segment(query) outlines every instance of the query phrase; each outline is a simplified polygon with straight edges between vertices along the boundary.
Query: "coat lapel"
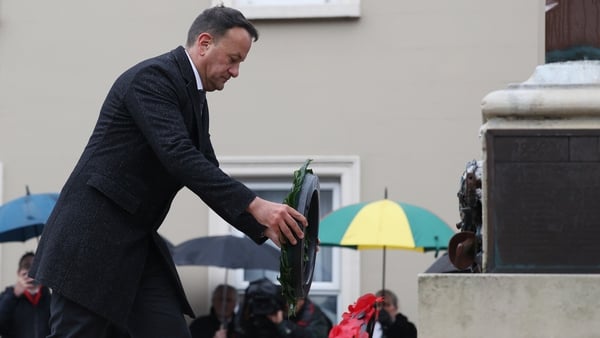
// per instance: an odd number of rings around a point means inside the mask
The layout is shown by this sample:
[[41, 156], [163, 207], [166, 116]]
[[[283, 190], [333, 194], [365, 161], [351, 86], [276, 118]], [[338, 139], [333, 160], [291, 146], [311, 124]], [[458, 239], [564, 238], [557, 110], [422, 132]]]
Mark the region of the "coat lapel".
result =
[[193, 110], [191, 116], [191, 120], [185, 116], [184, 116], [190, 132], [190, 136], [198, 149], [204, 151], [203, 147], [204, 143], [204, 135], [207, 131], [208, 116], [203, 116], [202, 112], [206, 103], [205, 93], [198, 91], [198, 87], [195, 78], [194, 74], [184, 48], [180, 46], [174, 50], [174, 53], [178, 64], [184, 80], [185, 78], [187, 95], [192, 103]]
[[197, 123], [198, 135], [199, 143], [201, 151], [206, 151], [206, 147], [208, 143], [208, 106], [206, 97], [206, 93], [203, 91], [199, 93], [200, 100], [199, 98], [200, 105], [199, 110], [200, 114], [195, 114]]

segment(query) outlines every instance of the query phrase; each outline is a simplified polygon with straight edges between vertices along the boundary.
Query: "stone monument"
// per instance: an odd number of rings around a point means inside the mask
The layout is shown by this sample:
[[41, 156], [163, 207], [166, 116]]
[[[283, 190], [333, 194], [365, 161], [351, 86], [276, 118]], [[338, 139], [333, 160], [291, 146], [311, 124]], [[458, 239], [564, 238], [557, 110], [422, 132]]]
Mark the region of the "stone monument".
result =
[[458, 274], [419, 274], [419, 335], [425, 337], [600, 337], [600, 313], [596, 300], [600, 298], [600, 229], [600, 151], [600, 61], [573, 61], [538, 66], [532, 76], [525, 82], [488, 94], [482, 101], [483, 124], [481, 130], [483, 153], [483, 232], [482, 241], [483, 263], [482, 273]]

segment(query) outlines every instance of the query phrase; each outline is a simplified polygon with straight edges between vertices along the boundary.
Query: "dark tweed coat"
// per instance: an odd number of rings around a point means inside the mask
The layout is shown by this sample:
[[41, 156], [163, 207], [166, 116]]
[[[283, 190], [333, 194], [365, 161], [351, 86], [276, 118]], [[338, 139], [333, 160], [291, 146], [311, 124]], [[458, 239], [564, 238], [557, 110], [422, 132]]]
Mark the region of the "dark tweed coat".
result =
[[198, 92], [194, 74], [184, 49], [180, 46], [171, 52], [142, 62], [128, 70], [117, 79], [103, 104], [97, 124], [86, 148], [62, 190], [58, 201], [44, 229], [30, 274], [55, 291], [120, 325], [124, 325], [131, 308], [150, 246], [157, 245], [178, 287], [183, 306], [182, 311], [193, 316], [172, 260], [164, 243], [156, 232], [164, 219], [175, 195], [185, 185], [222, 217], [259, 243], [266, 239], [261, 235], [265, 228], [244, 211], [255, 196], [253, 192], [221, 171], [215, 156], [208, 131], [208, 109], [201, 114], [205, 103], [204, 94]]

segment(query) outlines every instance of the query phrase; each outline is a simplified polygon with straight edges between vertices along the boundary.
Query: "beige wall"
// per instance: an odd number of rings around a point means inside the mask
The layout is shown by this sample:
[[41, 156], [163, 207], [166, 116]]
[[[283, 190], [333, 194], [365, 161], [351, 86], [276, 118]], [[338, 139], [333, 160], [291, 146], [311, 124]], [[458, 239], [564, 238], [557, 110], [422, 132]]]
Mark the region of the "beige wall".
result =
[[[543, 58], [543, 1], [482, 1], [478, 0], [440, 1], [363, 1], [360, 20], [256, 21], [261, 35], [241, 69], [240, 77], [230, 82], [224, 92], [210, 94], [212, 138], [219, 156], [359, 155], [361, 163], [361, 200], [381, 199], [387, 186], [390, 198], [431, 208], [452, 227], [458, 221], [457, 200], [458, 181], [467, 161], [482, 156], [477, 132], [481, 124], [480, 100], [491, 91], [525, 80]], [[94, 125], [102, 101], [114, 78], [133, 63], [169, 50], [183, 43], [190, 22], [210, 1], [178, 2], [154, 1], [117, 1], [87, 2], [67, 0], [57, 2], [2, 0], [0, 4], [0, 160], [3, 164], [3, 202], [21, 196], [27, 183], [33, 192], [58, 191], [78, 157]], [[417, 323], [417, 275], [431, 264], [434, 255], [388, 250], [386, 286], [399, 293], [401, 310]], [[202, 202], [185, 190], [177, 199], [161, 233], [175, 243], [205, 234], [207, 213]], [[36, 247], [35, 241], [0, 244], [0, 287], [13, 283], [17, 259], [25, 249]], [[374, 291], [381, 286], [381, 250], [361, 252], [361, 293]], [[208, 291], [203, 288], [206, 278], [205, 268], [181, 269], [196, 308], [204, 312]]]

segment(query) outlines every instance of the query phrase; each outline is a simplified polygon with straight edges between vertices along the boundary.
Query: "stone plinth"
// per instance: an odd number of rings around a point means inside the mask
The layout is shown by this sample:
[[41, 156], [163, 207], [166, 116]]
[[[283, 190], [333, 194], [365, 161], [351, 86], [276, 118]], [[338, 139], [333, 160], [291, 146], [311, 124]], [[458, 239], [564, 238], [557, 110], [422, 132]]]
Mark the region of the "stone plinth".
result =
[[552, 274], [487, 274], [421, 274], [418, 279], [419, 301], [419, 312], [418, 331], [419, 337], [434, 338], [460, 337], [465, 338], [561, 338], [566, 337], [589, 338], [600, 336], [600, 311], [597, 306], [600, 295], [600, 275]]

